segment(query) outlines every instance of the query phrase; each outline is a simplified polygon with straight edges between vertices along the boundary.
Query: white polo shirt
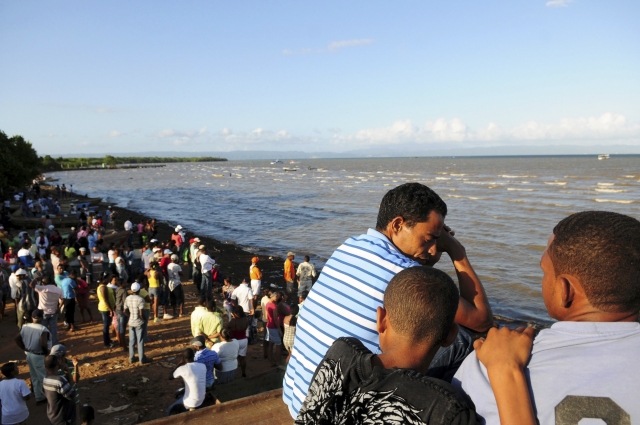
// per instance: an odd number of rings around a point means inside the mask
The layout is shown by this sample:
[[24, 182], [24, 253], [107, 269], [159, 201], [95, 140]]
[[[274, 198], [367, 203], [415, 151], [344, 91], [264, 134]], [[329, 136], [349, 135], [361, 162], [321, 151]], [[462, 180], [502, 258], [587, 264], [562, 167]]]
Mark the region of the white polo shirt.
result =
[[252, 303], [254, 295], [252, 290], [247, 283], [242, 283], [234, 290], [231, 296], [231, 300], [237, 300], [238, 305], [239, 305], [243, 308], [244, 312], [248, 314], [253, 308], [253, 304]]

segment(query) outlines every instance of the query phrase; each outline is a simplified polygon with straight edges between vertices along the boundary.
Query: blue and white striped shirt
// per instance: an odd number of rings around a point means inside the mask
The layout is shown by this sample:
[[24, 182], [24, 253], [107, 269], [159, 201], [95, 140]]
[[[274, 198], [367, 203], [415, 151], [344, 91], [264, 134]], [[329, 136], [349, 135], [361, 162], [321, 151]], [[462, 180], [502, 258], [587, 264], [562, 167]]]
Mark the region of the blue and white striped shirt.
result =
[[380, 353], [376, 325], [376, 308], [382, 306], [384, 292], [390, 280], [403, 269], [420, 265], [399, 251], [386, 236], [375, 230], [369, 229], [366, 235], [350, 238], [339, 247], [328, 260], [305, 302], [297, 323], [294, 348], [285, 375], [283, 385], [283, 399], [289, 408], [292, 417], [296, 418], [305, 398], [315, 370], [334, 341], [343, 336], [357, 338], [374, 353]]

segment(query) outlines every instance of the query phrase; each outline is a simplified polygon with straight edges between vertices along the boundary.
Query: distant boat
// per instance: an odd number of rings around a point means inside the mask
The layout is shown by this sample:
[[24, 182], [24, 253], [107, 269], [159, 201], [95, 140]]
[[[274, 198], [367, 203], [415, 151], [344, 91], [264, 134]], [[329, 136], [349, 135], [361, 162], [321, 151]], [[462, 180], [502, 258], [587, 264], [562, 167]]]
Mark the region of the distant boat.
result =
[[296, 164], [297, 162], [293, 160], [290, 160], [289, 163], [292, 164]]
[[314, 171], [319, 170], [315, 167], [312, 167], [308, 166], [307, 169], [311, 171]]
[[610, 159], [610, 155], [608, 154], [600, 154], [602, 155], [598, 155], [598, 160], [601, 160]]
[[291, 172], [298, 171], [298, 168], [295, 168], [283, 167], [283, 170], [286, 172]]
[[282, 164], [283, 162], [278, 159], [275, 159], [277, 160], [271, 162], [270, 164]]

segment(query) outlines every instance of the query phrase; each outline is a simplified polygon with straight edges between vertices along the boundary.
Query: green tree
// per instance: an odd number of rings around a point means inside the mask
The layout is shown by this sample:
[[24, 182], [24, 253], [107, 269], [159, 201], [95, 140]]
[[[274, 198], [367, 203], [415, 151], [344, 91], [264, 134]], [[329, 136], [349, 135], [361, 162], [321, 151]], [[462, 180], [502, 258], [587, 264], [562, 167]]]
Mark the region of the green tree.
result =
[[22, 136], [16, 135], [9, 138], [4, 132], [0, 131], [0, 163], [3, 165], [0, 168], [0, 188], [4, 189], [19, 188], [29, 185], [34, 178], [40, 173], [41, 165], [41, 161], [30, 142], [26, 141]]
[[111, 155], [106, 155], [104, 158], [104, 163], [105, 163], [110, 167], [115, 167], [117, 164], [118, 163], [117, 158]]

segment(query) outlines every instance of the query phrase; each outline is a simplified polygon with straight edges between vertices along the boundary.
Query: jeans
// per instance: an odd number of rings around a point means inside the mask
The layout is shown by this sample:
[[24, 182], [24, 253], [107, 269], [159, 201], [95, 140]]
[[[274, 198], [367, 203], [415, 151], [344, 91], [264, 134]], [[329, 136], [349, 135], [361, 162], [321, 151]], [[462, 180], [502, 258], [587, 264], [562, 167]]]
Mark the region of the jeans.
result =
[[45, 355], [41, 355], [30, 353], [26, 353], [26, 359], [28, 364], [30, 376], [34, 393], [36, 401], [46, 400], [43, 388], [43, 382], [46, 372], [44, 365]]
[[301, 296], [303, 291], [310, 291], [312, 285], [312, 281], [308, 280], [310, 281], [300, 281], [298, 289], [298, 296]]
[[[167, 410], [167, 416], [169, 416], [170, 415], [173, 408], [182, 405], [182, 407], [186, 409], [186, 408], [183, 403], [184, 396], [181, 397], [175, 400], [175, 402], [170, 405]], [[180, 409], [179, 412], [180, 414], [182, 411], [182, 409]]]
[[58, 317], [58, 313], [52, 314], [44, 314], [42, 325], [49, 329], [52, 345], [57, 345], [58, 343], [57, 323]]
[[294, 290], [294, 282], [292, 281], [286, 281], [286, 289], [287, 293], [292, 293]]
[[137, 344], [138, 348], [138, 361], [142, 364], [144, 357], [144, 351], [143, 330], [143, 326], [136, 327], [132, 326], [129, 326], [129, 357], [130, 361], [133, 361], [134, 355], [134, 345]]
[[208, 299], [212, 298], [212, 276], [210, 271], [208, 272], [202, 272], [201, 293], [202, 295], [207, 297]]
[[464, 360], [473, 350], [473, 340], [463, 327], [459, 326], [459, 331], [455, 341], [449, 346], [440, 348], [435, 355], [426, 374], [428, 376], [444, 380], [450, 383], [453, 377]]
[[103, 342], [105, 347], [109, 347], [111, 345], [110, 334], [110, 326], [112, 321], [110, 316], [110, 312], [105, 312], [101, 311], [102, 318], [103, 322]]
[[126, 330], [127, 317], [126, 317], [124, 313], [120, 311], [116, 311], [117, 319], [118, 327], [117, 325], [118, 333], [124, 337]]
[[148, 323], [150, 315], [150, 310], [144, 309], [143, 312], [143, 317], [144, 323], [142, 327], [143, 329], [143, 340], [148, 343]]

